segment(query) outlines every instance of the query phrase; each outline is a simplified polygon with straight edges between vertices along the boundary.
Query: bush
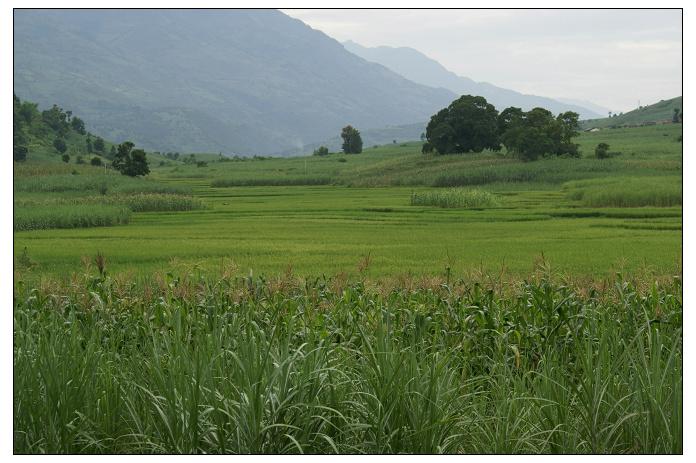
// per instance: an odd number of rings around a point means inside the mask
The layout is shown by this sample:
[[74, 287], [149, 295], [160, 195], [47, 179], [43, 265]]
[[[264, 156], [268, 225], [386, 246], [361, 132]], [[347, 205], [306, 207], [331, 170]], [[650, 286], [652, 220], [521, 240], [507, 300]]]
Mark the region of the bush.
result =
[[609, 145], [605, 143], [599, 143], [595, 149], [595, 157], [599, 159], [604, 159], [610, 156], [608, 154]]
[[316, 156], [325, 156], [329, 154], [329, 152], [328, 148], [324, 146], [320, 146], [320, 147], [314, 150], [313, 155]]
[[65, 142], [62, 138], [56, 138], [53, 142], [53, 147], [61, 154], [65, 153], [67, 149], [67, 146]]
[[90, 160], [90, 164], [93, 166], [102, 166], [103, 164], [101, 158], [95, 156]]

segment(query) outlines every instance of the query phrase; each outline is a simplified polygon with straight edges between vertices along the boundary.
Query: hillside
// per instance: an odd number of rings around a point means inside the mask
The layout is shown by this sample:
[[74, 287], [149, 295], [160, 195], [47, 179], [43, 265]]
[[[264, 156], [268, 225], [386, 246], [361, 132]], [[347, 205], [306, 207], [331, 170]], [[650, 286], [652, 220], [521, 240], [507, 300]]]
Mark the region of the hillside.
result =
[[613, 117], [587, 120], [580, 123], [583, 129], [615, 127], [632, 126], [664, 122], [671, 122], [676, 108], [682, 113], [683, 107], [683, 98], [680, 96], [670, 99], [661, 101], [654, 104], [637, 108], [629, 112]]
[[477, 82], [467, 77], [460, 76], [448, 70], [438, 62], [414, 49], [406, 47], [364, 47], [352, 41], [342, 43], [348, 51], [369, 61], [381, 64], [395, 72], [415, 82], [433, 87], [445, 88], [459, 95], [469, 94], [483, 96], [500, 111], [511, 106], [519, 107], [526, 111], [536, 107], [543, 107], [555, 113], [567, 111], [574, 111], [580, 114], [581, 119], [594, 118], [601, 116], [597, 112], [574, 103], [557, 101], [553, 99], [540, 96], [528, 95], [483, 82]]
[[[96, 157], [101, 164], [110, 164], [117, 143], [107, 140], [86, 130], [88, 123], [70, 110], [53, 104], [49, 109], [41, 110], [37, 104], [26, 100], [22, 100], [15, 95], [13, 102], [13, 145], [27, 148], [22, 162], [35, 163], [64, 163], [63, 155], [68, 155], [67, 164], [89, 164]], [[151, 164], [170, 160], [157, 153], [148, 153], [148, 159]], [[56, 146], [56, 140], [60, 140], [64, 143], [64, 147]]]
[[378, 64], [368, 62], [347, 51], [339, 42], [275, 10], [16, 10], [14, 14], [14, 81], [16, 94], [46, 106], [56, 103], [84, 116], [89, 130], [114, 140], [128, 139], [151, 150], [235, 154], [271, 153], [296, 148], [334, 136], [348, 123], [363, 130], [424, 121], [455, 98], [452, 92], [416, 84]]

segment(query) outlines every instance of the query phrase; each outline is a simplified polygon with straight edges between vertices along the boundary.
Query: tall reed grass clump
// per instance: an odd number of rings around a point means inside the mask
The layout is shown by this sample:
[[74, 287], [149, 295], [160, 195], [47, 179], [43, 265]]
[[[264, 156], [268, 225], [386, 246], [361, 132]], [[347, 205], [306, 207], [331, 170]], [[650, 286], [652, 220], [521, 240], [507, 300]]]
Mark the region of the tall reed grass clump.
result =
[[585, 287], [577, 289], [543, 278], [511, 285], [503, 292], [464, 282], [421, 288], [368, 289], [365, 283], [322, 279], [277, 282], [248, 278], [209, 279], [196, 274], [157, 276], [141, 285], [92, 271], [64, 285], [47, 283], [40, 289], [17, 281], [14, 299], [13, 387], [14, 453], [499, 453], [680, 453], [683, 447], [682, 380], [682, 305], [680, 280], [639, 288], [620, 278], [600, 293]]
[[81, 192], [87, 194], [95, 194], [118, 193], [122, 194], [145, 193], [178, 194], [191, 194], [190, 189], [182, 186], [169, 185], [146, 179], [129, 177], [109, 172], [94, 174], [67, 174], [15, 177], [14, 182], [14, 191], [18, 193], [50, 193]]
[[53, 205], [49, 206], [39, 206], [28, 208], [14, 208], [14, 231], [22, 231], [59, 228], [76, 228], [121, 225], [129, 223], [131, 212], [127, 207], [115, 206], [68, 205]]
[[660, 207], [682, 206], [683, 194], [681, 184], [681, 177], [674, 176], [672, 177], [637, 177], [598, 179], [570, 182], [564, 185], [567, 197], [572, 200], [580, 201], [582, 205], [589, 207], [643, 207], [647, 206]]
[[448, 189], [438, 190], [417, 193], [413, 192], [409, 203], [413, 206], [435, 206], [445, 208], [477, 208], [494, 207], [499, 205], [500, 201], [497, 196], [485, 191], [477, 189], [452, 188]]

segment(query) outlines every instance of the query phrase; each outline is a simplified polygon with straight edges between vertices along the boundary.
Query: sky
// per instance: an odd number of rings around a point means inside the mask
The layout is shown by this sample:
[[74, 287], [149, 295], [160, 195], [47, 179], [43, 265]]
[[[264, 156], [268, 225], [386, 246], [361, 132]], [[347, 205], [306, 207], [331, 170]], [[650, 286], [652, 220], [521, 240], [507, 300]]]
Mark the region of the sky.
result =
[[637, 107], [682, 95], [682, 10], [509, 10], [282, 10], [287, 14], [302, 21], [341, 42], [351, 40], [365, 46], [411, 47], [429, 56], [457, 74], [525, 93], [551, 97], [589, 101], [616, 112], [627, 111]]

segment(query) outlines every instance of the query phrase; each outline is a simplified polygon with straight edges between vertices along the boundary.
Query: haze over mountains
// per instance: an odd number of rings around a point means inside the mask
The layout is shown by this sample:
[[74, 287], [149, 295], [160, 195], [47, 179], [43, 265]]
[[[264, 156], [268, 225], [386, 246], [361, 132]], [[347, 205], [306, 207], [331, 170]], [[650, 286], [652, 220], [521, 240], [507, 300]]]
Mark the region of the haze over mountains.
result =
[[346, 51], [340, 43], [277, 11], [131, 10], [103, 11], [87, 10], [17, 10], [14, 15], [15, 93], [46, 106], [55, 103], [68, 107], [92, 124], [88, 129], [107, 138], [117, 140], [130, 139], [140, 146], [163, 151], [201, 151], [248, 154], [274, 152], [330, 137], [347, 124], [365, 128], [421, 122], [455, 98], [452, 92], [414, 83], [379, 65], [370, 63]]
[[[590, 110], [544, 98], [525, 95], [455, 75], [413, 49], [403, 60], [389, 58], [410, 49], [362, 49], [341, 43], [278, 11], [264, 10], [14, 10], [14, 92], [45, 107], [57, 103], [88, 121], [88, 130], [115, 141], [130, 140], [143, 147], [159, 151], [202, 152], [249, 155], [274, 153], [299, 154], [306, 146], [335, 137], [349, 123], [364, 131], [391, 140], [395, 130], [380, 131], [387, 127], [406, 127], [396, 131], [415, 140], [429, 117], [464, 92], [483, 95], [500, 109], [513, 105], [527, 108], [540, 105], [557, 112], [572, 108], [585, 117], [599, 117]], [[363, 59], [369, 50], [381, 50], [381, 58]]]
[[590, 109], [577, 102], [569, 100], [556, 100], [540, 96], [528, 95], [482, 82], [477, 82], [467, 77], [460, 76], [448, 70], [438, 62], [410, 47], [365, 47], [352, 41], [343, 42], [344, 47], [349, 51], [369, 61], [381, 64], [399, 74], [415, 82], [437, 88], [445, 88], [459, 95], [467, 94], [483, 96], [500, 111], [511, 106], [519, 107], [526, 111], [536, 107], [543, 107], [555, 113], [567, 111], [576, 111], [584, 119], [601, 117], [607, 113], [604, 109], [591, 103], [595, 108]]

